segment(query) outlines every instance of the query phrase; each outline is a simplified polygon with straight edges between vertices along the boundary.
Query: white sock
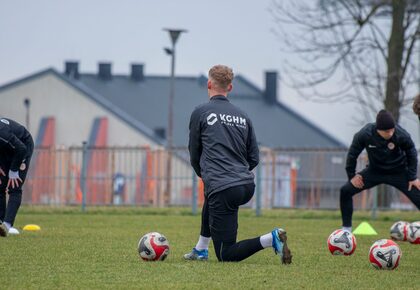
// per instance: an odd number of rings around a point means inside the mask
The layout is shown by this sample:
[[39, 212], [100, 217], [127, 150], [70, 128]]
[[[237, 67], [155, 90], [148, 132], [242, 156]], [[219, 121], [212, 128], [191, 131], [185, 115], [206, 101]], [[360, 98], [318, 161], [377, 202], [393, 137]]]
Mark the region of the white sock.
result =
[[352, 231], [352, 227], [344, 227], [343, 225], [342, 230], [347, 231], [351, 233]]
[[263, 248], [273, 247], [272, 246], [273, 239], [272, 237], [272, 233], [270, 233], [272, 232], [268, 233], [264, 235], [260, 236], [260, 242]]
[[3, 222], [3, 223], [6, 227], [8, 231], [11, 227], [11, 224], [7, 222]]
[[200, 235], [199, 239], [195, 247], [196, 249], [200, 251], [201, 250], [208, 249], [210, 241], [211, 241], [211, 237], [205, 237]]

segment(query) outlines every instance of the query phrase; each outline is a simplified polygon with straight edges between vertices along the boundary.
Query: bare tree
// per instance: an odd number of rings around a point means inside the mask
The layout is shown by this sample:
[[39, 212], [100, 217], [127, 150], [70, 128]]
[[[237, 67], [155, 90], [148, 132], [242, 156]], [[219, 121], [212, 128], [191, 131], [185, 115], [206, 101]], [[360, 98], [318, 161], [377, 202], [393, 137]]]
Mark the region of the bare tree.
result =
[[[420, 51], [420, 0], [321, 0], [315, 1], [273, 0], [270, 9], [276, 23], [275, 32], [281, 41], [284, 50], [299, 55], [299, 62], [292, 63], [285, 61], [286, 74], [294, 87], [299, 89], [304, 96], [320, 101], [358, 102], [363, 110], [366, 119], [383, 107], [393, 113], [397, 121], [403, 107], [413, 100], [407, 96], [415, 96], [419, 78], [413, 56]], [[326, 87], [332, 81], [338, 84], [339, 89], [325, 93]]]

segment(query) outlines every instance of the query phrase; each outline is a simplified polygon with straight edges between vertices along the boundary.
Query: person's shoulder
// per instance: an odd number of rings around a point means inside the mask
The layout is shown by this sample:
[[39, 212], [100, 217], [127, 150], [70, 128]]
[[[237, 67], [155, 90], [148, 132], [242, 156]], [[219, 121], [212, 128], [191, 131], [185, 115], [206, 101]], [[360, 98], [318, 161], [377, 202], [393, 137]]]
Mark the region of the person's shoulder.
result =
[[395, 129], [395, 133], [394, 133], [397, 137], [402, 138], [411, 138], [410, 134], [402, 127], [398, 124], [396, 124]]
[[5, 118], [0, 118], [0, 129], [1, 131], [10, 130], [11, 123], [13, 122], [12, 120]]
[[8, 139], [11, 133], [11, 131], [10, 124], [7, 119], [1, 118], [0, 121], [0, 137], [3, 139]]
[[201, 104], [195, 107], [191, 114], [192, 117], [198, 117], [202, 115], [208, 108], [208, 103], [204, 103], [202, 104]]
[[235, 115], [239, 115], [246, 118], [246, 119], [250, 119], [248, 114], [241, 108], [234, 104], [230, 102], [229, 105], [230, 109]]
[[363, 136], [368, 137], [372, 136], [372, 135], [375, 130], [376, 124], [374, 123], [369, 123], [367, 124], [361, 128], [357, 134], [360, 136]]
[[199, 111], [204, 109], [208, 107], [209, 107], [210, 103], [209, 105], [209, 102], [205, 102], [207, 103], [203, 103], [198, 105], [194, 108], [194, 111]]
[[195, 107], [193, 111], [193, 113], [201, 113], [206, 110], [208, 109], [209, 105], [209, 103], [205, 103], [201, 104]]

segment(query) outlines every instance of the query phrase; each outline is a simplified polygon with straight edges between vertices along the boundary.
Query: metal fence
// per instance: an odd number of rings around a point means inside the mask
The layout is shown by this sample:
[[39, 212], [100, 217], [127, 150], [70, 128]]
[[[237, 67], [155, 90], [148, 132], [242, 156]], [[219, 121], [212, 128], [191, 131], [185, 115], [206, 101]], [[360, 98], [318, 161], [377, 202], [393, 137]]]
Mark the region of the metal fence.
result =
[[[29, 204], [56, 205], [132, 205], [161, 207], [168, 206], [192, 206], [194, 210], [203, 203], [204, 184], [196, 177], [189, 163], [189, 156], [186, 148], [178, 148], [169, 152], [162, 149], [151, 149], [147, 147], [115, 147], [91, 148], [86, 147], [54, 148], [36, 148], [31, 163], [31, 167], [24, 187], [24, 203]], [[259, 166], [255, 169], [256, 195], [247, 206], [255, 208], [287, 208], [338, 209], [340, 187], [348, 180], [344, 171], [347, 151], [315, 149], [301, 150], [281, 149], [277, 150], [261, 149]], [[355, 208], [364, 209], [378, 208], [387, 209], [415, 209], [405, 196], [394, 189], [380, 187], [365, 191], [354, 197]], [[173, 159], [170, 179], [166, 175], [167, 158]], [[359, 170], [366, 165], [366, 155], [361, 154], [358, 162]]]

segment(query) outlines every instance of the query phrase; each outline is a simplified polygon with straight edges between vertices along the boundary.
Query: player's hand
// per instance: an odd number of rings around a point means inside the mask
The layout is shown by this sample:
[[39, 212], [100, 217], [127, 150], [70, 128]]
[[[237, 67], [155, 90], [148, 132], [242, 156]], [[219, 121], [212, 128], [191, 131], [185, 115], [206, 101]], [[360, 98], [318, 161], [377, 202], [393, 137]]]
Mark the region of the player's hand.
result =
[[360, 174], [356, 174], [350, 181], [353, 186], [359, 189], [362, 189], [364, 186], [363, 178]]
[[9, 170], [9, 178], [7, 186], [8, 190], [10, 187], [10, 185], [12, 189], [19, 186], [19, 180], [22, 184], [22, 180], [19, 176], [19, 172], [17, 171], [13, 171]]
[[413, 186], [417, 188], [419, 191], [420, 189], [420, 183], [419, 179], [416, 179], [412, 181], [409, 181], [408, 191], [412, 191], [411, 190]]

